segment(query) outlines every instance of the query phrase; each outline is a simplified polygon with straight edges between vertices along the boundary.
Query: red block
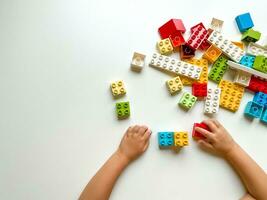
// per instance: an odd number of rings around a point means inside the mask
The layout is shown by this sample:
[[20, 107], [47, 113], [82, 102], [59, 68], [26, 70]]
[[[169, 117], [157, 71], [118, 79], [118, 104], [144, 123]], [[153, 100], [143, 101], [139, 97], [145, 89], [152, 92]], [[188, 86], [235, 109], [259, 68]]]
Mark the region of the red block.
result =
[[203, 123], [194, 123], [192, 135], [193, 138], [197, 140], [201, 139], [205, 139], [207, 138], [200, 133], [195, 130], [196, 127], [199, 127], [205, 129], [205, 130], [210, 131], [209, 127], [205, 124]]
[[204, 23], [200, 23], [190, 28], [190, 32], [193, 33], [195, 30], [196, 32], [196, 30], [199, 26], [203, 28], [204, 29], [206, 29], [204, 25], [202, 24]]
[[193, 83], [192, 86], [192, 94], [197, 97], [203, 98], [207, 96], [207, 83]]
[[195, 50], [193, 49], [189, 46], [185, 44], [186, 45], [182, 45], [180, 51], [180, 55], [181, 59], [186, 59], [191, 58], [195, 56]]
[[181, 45], [185, 43], [185, 41], [180, 31], [177, 31], [175, 32], [169, 36], [169, 38], [171, 41], [173, 48], [177, 50]]
[[208, 29], [208, 35], [207, 33], [206, 37], [202, 43], [201, 42], [200, 49], [202, 50], [206, 50], [212, 45], [210, 44], [209, 43], [207, 40], [213, 31], [212, 29]]
[[165, 39], [169, 37], [169, 36], [177, 31], [181, 31], [179, 32], [184, 33], [186, 30], [184, 25], [181, 19], [171, 19], [159, 28], [158, 31], [162, 39]]
[[193, 31], [187, 42], [188, 45], [192, 48], [196, 50], [197, 49], [198, 49], [204, 40], [207, 39], [207, 35], [209, 34], [205, 27], [201, 25], [203, 25], [202, 23], [197, 26], [194, 26], [196, 27], [190, 30], [194, 30]]
[[267, 93], [267, 81], [254, 76], [252, 76], [248, 87], [247, 88], [252, 91], [256, 92], [260, 92]]

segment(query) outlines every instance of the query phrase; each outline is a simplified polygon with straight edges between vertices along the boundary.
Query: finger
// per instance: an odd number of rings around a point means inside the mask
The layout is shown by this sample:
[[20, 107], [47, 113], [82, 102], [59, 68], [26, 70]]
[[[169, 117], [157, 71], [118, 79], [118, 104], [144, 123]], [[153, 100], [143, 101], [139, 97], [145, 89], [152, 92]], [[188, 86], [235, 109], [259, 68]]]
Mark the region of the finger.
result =
[[143, 153], [144, 152], [148, 149], [149, 145], [149, 141], [147, 141], [143, 149]]
[[141, 126], [135, 125], [133, 128], [132, 132], [135, 133], [137, 133], [140, 127]]
[[201, 148], [208, 151], [214, 151], [214, 150], [213, 146], [209, 143], [203, 140], [199, 140], [198, 143]]
[[133, 131], [133, 127], [131, 126], [129, 127], [128, 128], [125, 135], [130, 136], [131, 136]]
[[198, 127], [196, 127], [195, 130], [200, 133], [210, 141], [213, 142], [214, 140], [214, 134], [202, 128]]
[[138, 131], [138, 134], [141, 136], [143, 136], [146, 131], [148, 128], [149, 127], [143, 126], [142, 125]]
[[220, 123], [215, 119], [211, 119], [215, 125], [219, 128], [220, 127]]
[[143, 138], [146, 142], [150, 137], [152, 133], [153, 132], [149, 129], [147, 129], [144, 134], [143, 137]]
[[215, 132], [216, 128], [217, 130], [218, 128], [212, 120], [204, 120], [203, 123], [204, 123], [210, 128], [211, 132]]

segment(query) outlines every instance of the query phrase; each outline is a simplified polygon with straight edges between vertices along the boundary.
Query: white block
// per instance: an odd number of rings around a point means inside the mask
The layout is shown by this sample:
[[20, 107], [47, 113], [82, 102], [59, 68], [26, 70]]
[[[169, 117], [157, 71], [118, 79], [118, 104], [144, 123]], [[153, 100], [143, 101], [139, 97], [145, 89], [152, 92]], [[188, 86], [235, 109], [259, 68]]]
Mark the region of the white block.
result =
[[135, 52], [134, 53], [134, 54], [132, 58], [131, 67], [132, 71], [136, 71], [139, 72], [144, 68], [145, 62], [145, 58], [146, 56], [142, 54]]
[[249, 83], [252, 75], [241, 71], [237, 71], [234, 79], [234, 83], [238, 84], [245, 87], [249, 86]]
[[253, 55], [254, 56], [263, 55], [267, 57], [267, 48], [255, 43], [251, 42], [250, 42], [247, 48], [247, 54]]
[[204, 107], [204, 113], [207, 114], [213, 114], [218, 113], [219, 109], [219, 105], [220, 99], [221, 89], [219, 88], [211, 89], [210, 87], [207, 92], [207, 95]]

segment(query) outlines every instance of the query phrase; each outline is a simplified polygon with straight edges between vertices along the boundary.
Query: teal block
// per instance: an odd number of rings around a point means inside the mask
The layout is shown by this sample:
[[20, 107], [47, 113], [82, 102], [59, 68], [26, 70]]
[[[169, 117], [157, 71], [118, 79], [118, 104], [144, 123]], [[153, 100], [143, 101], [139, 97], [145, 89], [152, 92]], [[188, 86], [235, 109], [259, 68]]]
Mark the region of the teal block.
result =
[[185, 92], [181, 98], [178, 104], [178, 105], [187, 110], [191, 109], [193, 107], [197, 100], [197, 99], [198, 98], [193, 95], [187, 92]]
[[227, 61], [229, 60], [223, 56], [220, 56], [215, 62], [212, 67], [210, 71], [208, 76], [209, 80], [211, 80], [217, 83], [218, 83], [222, 80], [223, 76], [228, 68]]
[[159, 148], [169, 148], [173, 146], [174, 144], [174, 132], [158, 132], [158, 140]]
[[239, 61], [240, 64], [250, 68], [252, 68], [255, 60], [255, 56], [247, 55], [246, 55], [242, 57], [240, 63]]
[[249, 117], [254, 118], [260, 118], [264, 109], [264, 106], [252, 101], [251, 101], [247, 103], [244, 114]]
[[119, 102], [117, 103], [116, 104], [116, 111], [118, 119], [124, 119], [129, 117], [130, 115], [130, 106], [129, 102]]
[[260, 121], [266, 124], [267, 124], [267, 108], [262, 115], [260, 119]]

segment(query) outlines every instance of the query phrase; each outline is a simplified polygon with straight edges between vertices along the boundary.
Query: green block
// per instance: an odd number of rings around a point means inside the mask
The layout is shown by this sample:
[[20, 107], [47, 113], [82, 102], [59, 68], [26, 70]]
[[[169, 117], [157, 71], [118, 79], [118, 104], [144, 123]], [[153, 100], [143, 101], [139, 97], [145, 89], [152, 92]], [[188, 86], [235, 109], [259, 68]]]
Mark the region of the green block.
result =
[[261, 56], [256, 56], [253, 66], [253, 69], [255, 69], [262, 72], [267, 73], [267, 57], [260, 55]]
[[242, 34], [242, 36], [241, 40], [243, 41], [250, 42], [256, 42], [260, 39], [261, 35], [261, 33], [257, 31], [252, 30], [254, 29], [250, 29], [246, 31]]
[[129, 102], [119, 102], [117, 103], [116, 104], [116, 111], [118, 119], [124, 119], [129, 117], [130, 115], [130, 106]]
[[228, 68], [227, 61], [229, 60], [223, 56], [220, 56], [215, 62], [212, 67], [210, 71], [208, 76], [209, 80], [211, 80], [217, 83], [219, 83], [223, 77], [224, 74]]
[[188, 110], [193, 107], [197, 99], [198, 98], [193, 95], [187, 92], [185, 92], [181, 98], [178, 104], [180, 106], [183, 108]]

